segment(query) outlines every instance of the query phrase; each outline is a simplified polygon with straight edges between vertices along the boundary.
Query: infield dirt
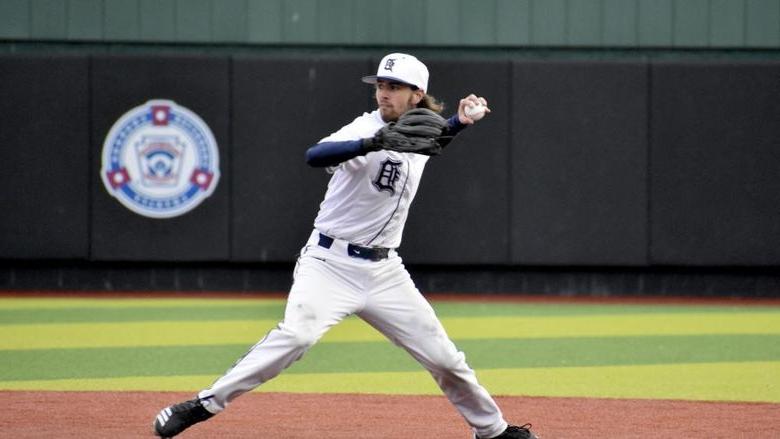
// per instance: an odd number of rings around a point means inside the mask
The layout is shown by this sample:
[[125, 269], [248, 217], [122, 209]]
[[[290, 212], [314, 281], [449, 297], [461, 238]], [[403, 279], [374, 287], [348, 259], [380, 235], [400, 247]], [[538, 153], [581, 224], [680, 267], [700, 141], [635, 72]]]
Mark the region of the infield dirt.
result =
[[[294, 438], [346, 439], [471, 438], [466, 424], [444, 397], [324, 394], [250, 393], [239, 398], [223, 413], [184, 432], [182, 438]], [[569, 398], [496, 397], [508, 420], [517, 423], [531, 422], [543, 439], [672, 437], [679, 438], [780, 438], [780, 404]], [[0, 437], [19, 438], [152, 438], [151, 424], [158, 410], [166, 405], [193, 397], [188, 393], [128, 392], [48, 392], [2, 391], [0, 395], [6, 403], [0, 421]]]

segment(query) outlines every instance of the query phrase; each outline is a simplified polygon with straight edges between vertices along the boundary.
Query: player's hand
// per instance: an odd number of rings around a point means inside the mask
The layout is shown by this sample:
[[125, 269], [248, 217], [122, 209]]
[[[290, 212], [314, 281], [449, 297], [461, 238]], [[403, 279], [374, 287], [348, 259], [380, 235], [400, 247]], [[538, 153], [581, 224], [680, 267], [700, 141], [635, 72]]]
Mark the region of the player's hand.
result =
[[460, 100], [458, 110], [458, 116], [460, 123], [468, 125], [473, 125], [476, 121], [471, 118], [467, 116], [465, 112], [466, 108], [475, 105], [481, 105], [485, 107], [485, 114], [487, 114], [491, 111], [488, 107], [487, 100], [483, 97], [479, 97], [473, 94], [471, 94], [466, 97]]

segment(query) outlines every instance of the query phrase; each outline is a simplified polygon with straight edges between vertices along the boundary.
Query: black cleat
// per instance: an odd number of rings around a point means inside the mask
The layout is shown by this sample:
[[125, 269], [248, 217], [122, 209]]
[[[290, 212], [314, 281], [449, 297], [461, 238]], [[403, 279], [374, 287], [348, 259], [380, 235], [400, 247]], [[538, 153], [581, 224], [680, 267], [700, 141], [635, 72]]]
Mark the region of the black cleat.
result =
[[532, 424], [526, 424], [522, 426], [509, 425], [505, 431], [492, 439], [541, 439], [530, 430]]
[[169, 438], [177, 435], [189, 427], [197, 423], [211, 418], [214, 414], [205, 409], [198, 398], [184, 402], [167, 407], [160, 411], [155, 420], [153, 426], [155, 434], [162, 438]]

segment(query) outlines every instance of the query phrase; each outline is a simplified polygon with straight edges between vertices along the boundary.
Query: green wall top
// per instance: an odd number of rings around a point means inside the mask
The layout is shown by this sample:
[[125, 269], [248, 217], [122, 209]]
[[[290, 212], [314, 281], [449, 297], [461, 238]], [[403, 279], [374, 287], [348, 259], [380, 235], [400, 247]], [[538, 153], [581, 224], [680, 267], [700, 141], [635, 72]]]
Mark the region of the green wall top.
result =
[[480, 47], [656, 48], [780, 49], [780, 0], [0, 0], [0, 40], [11, 41], [196, 43], [201, 44], [369, 46]]

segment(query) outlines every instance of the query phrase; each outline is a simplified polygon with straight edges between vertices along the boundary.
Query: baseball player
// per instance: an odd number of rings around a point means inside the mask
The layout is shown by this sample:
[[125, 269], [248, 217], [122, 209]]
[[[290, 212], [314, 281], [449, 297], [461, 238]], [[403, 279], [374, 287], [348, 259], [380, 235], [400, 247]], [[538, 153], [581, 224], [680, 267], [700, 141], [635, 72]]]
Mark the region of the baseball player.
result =
[[522, 426], [509, 425], [491, 396], [478, 382], [474, 372], [448, 336], [430, 305], [414, 285], [397, 252], [411, 203], [419, 186], [425, 165], [430, 156], [440, 154], [456, 134], [480, 117], [466, 115], [467, 108], [477, 106], [489, 112], [486, 99], [472, 94], [460, 100], [457, 113], [446, 120], [439, 115], [443, 105], [427, 93], [429, 73], [423, 62], [408, 54], [392, 53], [382, 58], [375, 75], [362, 77], [363, 82], [374, 84], [377, 109], [362, 115], [307, 150], [306, 159], [311, 166], [326, 168], [332, 175], [309, 239], [301, 250], [294, 272], [294, 282], [289, 293], [283, 320], [234, 364], [230, 370], [195, 398], [163, 409], [154, 420], [154, 432], [161, 437], [171, 437], [225, 409], [232, 400], [272, 379], [297, 360], [331, 328], [354, 313], [406, 351], [429, 371], [446, 396], [471, 427], [476, 438], [537, 439], [529, 424]]

